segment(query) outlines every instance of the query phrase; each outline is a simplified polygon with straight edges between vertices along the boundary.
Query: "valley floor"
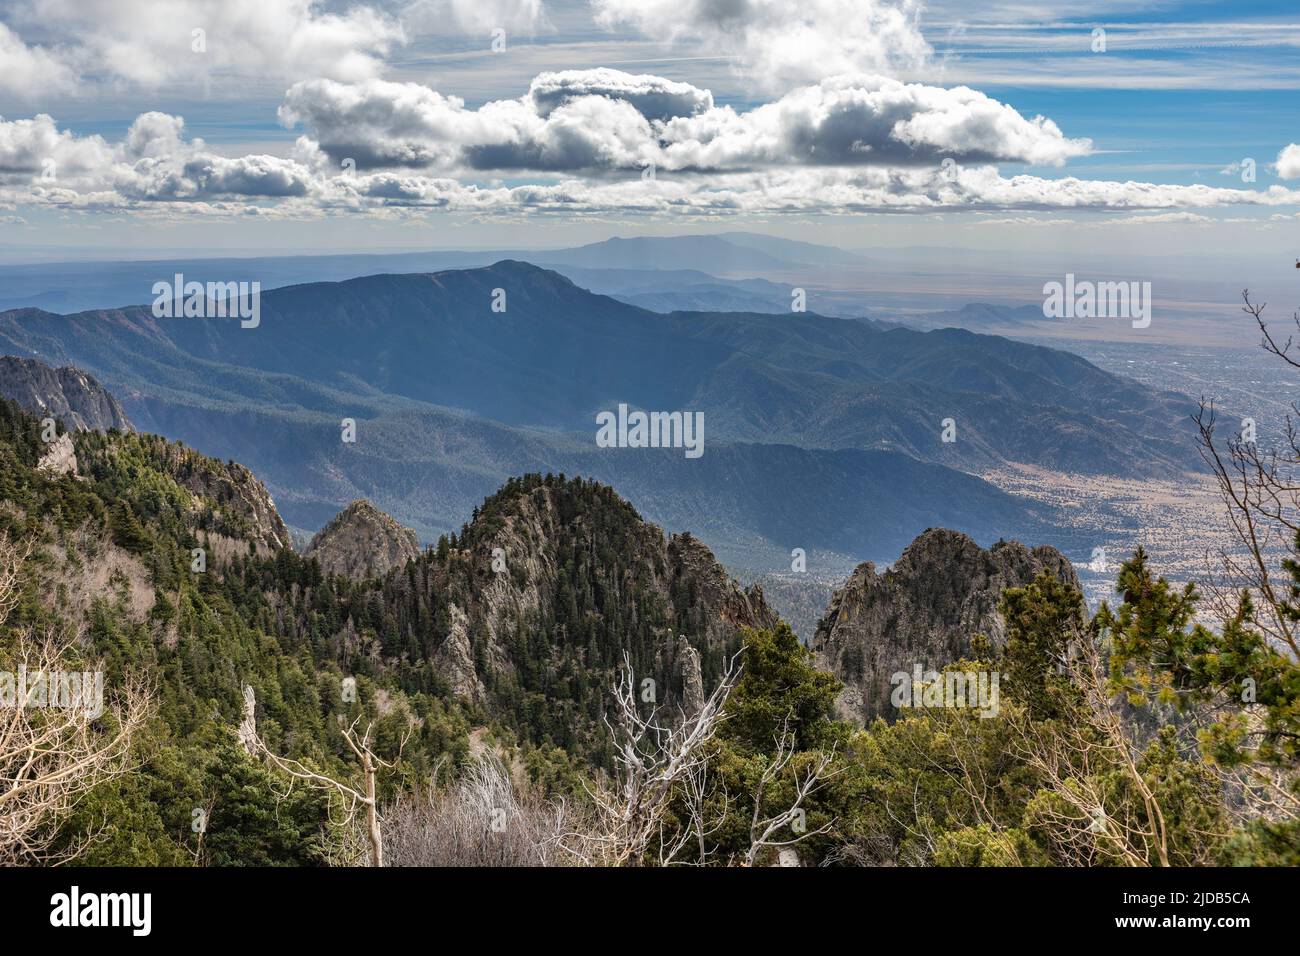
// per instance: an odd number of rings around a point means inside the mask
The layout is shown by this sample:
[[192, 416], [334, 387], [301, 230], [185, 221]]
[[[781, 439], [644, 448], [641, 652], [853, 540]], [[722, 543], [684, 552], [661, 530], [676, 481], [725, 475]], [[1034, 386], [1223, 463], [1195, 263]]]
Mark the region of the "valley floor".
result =
[[1025, 465], [983, 473], [981, 477], [1007, 492], [1057, 506], [1066, 525], [1064, 533], [1075, 531], [1096, 539], [1083, 553], [1065, 552], [1074, 561], [1090, 607], [1097, 607], [1103, 599], [1113, 601], [1115, 579], [1120, 565], [1140, 545], [1150, 554], [1153, 568], [1172, 581], [1204, 580], [1217, 566], [1219, 550], [1233, 545], [1232, 535], [1226, 528], [1224, 508], [1210, 477], [1189, 475], [1177, 480], [1128, 479], [1060, 473]]

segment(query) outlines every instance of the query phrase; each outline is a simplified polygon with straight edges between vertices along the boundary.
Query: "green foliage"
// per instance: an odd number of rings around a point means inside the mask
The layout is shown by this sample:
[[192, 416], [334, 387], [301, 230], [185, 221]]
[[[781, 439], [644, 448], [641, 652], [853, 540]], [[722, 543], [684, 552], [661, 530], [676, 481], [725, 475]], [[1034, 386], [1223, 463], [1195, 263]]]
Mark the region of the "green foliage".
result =
[[721, 738], [742, 752], [770, 754], [784, 729], [794, 737], [796, 752], [844, 744], [846, 725], [833, 720], [835, 699], [842, 686], [834, 676], [815, 668], [810, 650], [804, 647], [788, 625], [782, 623], [772, 630], [746, 629], [743, 633], [742, 674], [727, 703], [727, 719], [720, 734]]
[[[1136, 705], [1164, 705], [1197, 722], [1200, 748], [1206, 757], [1224, 768], [1237, 769], [1249, 781], [1260, 766], [1264, 773], [1281, 775], [1272, 785], [1291, 790], [1289, 799], [1300, 802], [1300, 663], [1273, 643], [1256, 618], [1256, 603], [1249, 592], [1242, 591], [1234, 614], [1214, 630], [1194, 620], [1198, 595], [1191, 583], [1179, 590], [1153, 574], [1141, 549], [1122, 567], [1117, 586], [1122, 601], [1116, 611], [1104, 606], [1097, 616], [1098, 629], [1111, 641], [1110, 679], [1112, 688]], [[1224, 861], [1246, 865], [1293, 865], [1300, 857], [1300, 827], [1294, 822], [1256, 819], [1233, 834], [1220, 849]], [[1276, 609], [1281, 620], [1300, 620], [1297, 602], [1300, 598], [1300, 536], [1296, 536], [1291, 556], [1281, 562], [1291, 581]], [[1170, 768], [1168, 759], [1155, 762], [1169, 773], [1179, 771], [1169, 783], [1184, 794], [1189, 786], [1199, 793], [1209, 785], [1180, 765]], [[1220, 822], [1200, 820], [1202, 830]], [[1202, 812], [1193, 799], [1191, 815]]]
[[854, 841], [872, 861], [940, 865], [1120, 865], [1139, 859], [1155, 864], [1163, 846], [1171, 865], [1202, 865], [1220, 858], [1230, 826], [1216, 779], [1175, 725], [1149, 726], [1122, 706], [1072, 681], [1088, 674], [1079, 656], [1099, 639], [1097, 627], [1087, 624], [1077, 590], [1042, 576], [1028, 587], [1004, 591], [1001, 608], [1009, 635], [1000, 655], [984, 640], [977, 646], [992, 662], [958, 662], [949, 668], [960, 670], [992, 665], [1001, 671], [1003, 696], [996, 716], [986, 717], [969, 708], [927, 708], [914, 711], [890, 726], [880, 719], [854, 742], [854, 766], [866, 807]]
[[[1223, 838], [1229, 828], [1226, 811], [1219, 793], [1217, 781], [1201, 760], [1184, 753], [1175, 726], [1163, 725], [1149, 744], [1137, 766], [1143, 780], [1155, 796], [1168, 837], [1170, 863], [1174, 866], [1204, 865], [1213, 861], [1220, 851]], [[1136, 805], [1139, 795], [1128, 792], [1124, 797]]]
[[[965, 707], [918, 709], [891, 725], [880, 718], [854, 742], [853, 756], [865, 810], [853, 836], [873, 853], [872, 862], [884, 863], [957, 865], [953, 857], [976, 838], [972, 835], [990, 831], [998, 836], [980, 841], [981, 850], [970, 850], [966, 856], [1011, 863], [1015, 853], [1024, 852], [1019, 865], [1033, 865], [1046, 855], [1041, 845], [1028, 852], [1024, 839], [1005, 835], [1021, 828], [1025, 808], [1039, 786], [1039, 779], [1016, 751], [1016, 721], [1024, 717], [1017, 704], [1003, 700], [998, 717], [986, 718]], [[941, 846], [945, 855], [942, 861], [937, 854]], [[957, 834], [945, 844], [945, 835]]]
[[934, 854], [934, 865], [952, 867], [1046, 866], [1051, 862], [1047, 854], [1025, 831], [1017, 828], [995, 829], [989, 825], [981, 823], [975, 826], [943, 833], [938, 837]]
[[309, 865], [316, 862], [321, 821], [325, 813], [325, 798], [320, 792], [300, 787], [290, 791], [285, 799], [278, 799], [277, 794], [285, 791], [286, 783], [265, 766], [249, 757], [230, 735], [224, 735], [207, 765], [208, 805], [196, 805], [194, 809], [211, 809], [200, 850], [207, 864], [219, 866]]
[[85, 845], [76, 862], [86, 865], [173, 866], [201, 865], [234, 866], [314, 865], [319, 862], [319, 833], [327, 811], [321, 794], [300, 788], [281, 798], [287, 784], [241, 748], [228, 728], [213, 728], [202, 735], [205, 743], [163, 744], [149, 758], [138, 773], [116, 779], [93, 790], [64, 825], [65, 846]]
[[1063, 717], [1079, 704], [1078, 692], [1060, 669], [1070, 641], [1077, 639], [1084, 632], [1084, 608], [1082, 596], [1078, 590], [1043, 571], [1028, 587], [1003, 591], [1000, 607], [1007, 629], [1007, 641], [999, 663], [1005, 671], [1004, 685], [1009, 695], [1027, 708], [1030, 719], [1043, 720]]
[[[1300, 663], [1273, 646], [1255, 623], [1255, 605], [1248, 592], [1241, 595], [1236, 612], [1217, 632], [1193, 621], [1198, 594], [1190, 583], [1177, 592], [1162, 578], [1154, 578], [1141, 549], [1122, 567], [1117, 587], [1123, 599], [1116, 613], [1104, 607], [1098, 616], [1099, 626], [1112, 640], [1111, 681], [1135, 703], [1154, 701], [1176, 705], [1180, 712], [1218, 703], [1230, 705], [1201, 735], [1207, 752], [1224, 765], [1237, 765], [1256, 760], [1276, 766], [1300, 769]], [[1300, 593], [1300, 564], [1289, 558], [1283, 563], [1291, 577], [1290, 596], [1282, 608], [1283, 614], [1297, 614], [1295, 601]]]
[[[128, 672], [148, 675], [154, 686], [155, 718], [135, 744], [137, 771], [94, 788], [63, 823], [57, 850], [79, 850], [78, 861], [100, 865], [300, 865], [318, 862], [327, 808], [318, 794], [301, 789], [280, 800], [285, 781], [246, 754], [230, 733], [242, 716], [242, 687], [250, 684], [257, 695], [259, 729], [272, 748], [344, 779], [357, 772], [340, 731], [340, 720], [372, 722], [379, 755], [396, 758], [403, 735], [415, 724], [396, 775], [385, 780], [386, 797], [406, 781], [427, 778], [438, 760], [457, 766], [467, 755], [468, 719], [460, 706], [430, 689], [424, 660], [394, 669], [374, 666], [368, 655], [338, 639], [348, 628], [378, 633], [383, 615], [345, 585], [341, 596], [316, 565], [286, 549], [270, 554], [235, 548], [227, 560], [210, 547], [207, 572], [191, 572], [191, 548], [208, 545], [211, 534], [245, 539], [252, 528], [235, 501], [250, 490], [251, 477], [237, 465], [216, 462], [154, 436], [87, 433], [75, 437], [80, 476], [46, 476], [34, 468], [41, 452], [38, 424], [14, 405], [0, 402], [0, 531], [15, 537], [33, 536], [46, 546], [29, 560], [20, 600], [5, 626], [75, 626], [84, 630], [87, 656], [103, 660], [106, 688], [118, 687]], [[115, 570], [88, 606], [65, 605], [67, 568], [85, 574], [108, 556]], [[343, 700], [342, 676], [358, 676], [357, 701]], [[139, 614], [139, 598], [152, 595], [154, 604], [146, 617]], [[208, 815], [202, 838], [194, 829], [196, 810]]]
[[586, 796], [584, 784], [589, 780], [589, 768], [566, 751], [558, 747], [526, 747], [523, 756], [523, 761], [529, 782], [545, 796], [584, 800]]
[[[710, 791], [705, 802], [705, 817], [716, 823], [706, 842], [712, 858], [734, 863], [744, 860], [749, 849], [756, 801], [761, 798], [760, 820], [794, 805], [796, 782], [814, 767], [822, 754], [833, 754], [836, 759], [823, 775], [825, 782], [802, 805], [804, 814], [798, 824], [785, 827], [773, 837], [780, 842], [801, 838], [798, 852], [819, 860], [840, 838], [839, 824], [851, 825], [858, 813], [857, 792], [850, 787], [843, 756], [852, 734], [850, 726], [834, 718], [834, 703], [841, 686], [836, 678], [814, 667], [812, 655], [785, 623], [770, 629], [745, 629], [742, 633], [741, 676], [724, 707], [727, 715], [717, 735], [710, 758]], [[781, 740], [793, 753], [776, 777], [764, 781], [765, 774], [781, 759]], [[771, 863], [776, 851], [768, 848], [755, 863]]]
[[[465, 616], [475, 679], [481, 684], [487, 702], [472, 716], [481, 723], [501, 722], [524, 743], [545, 750], [555, 748], [609, 769], [613, 763], [604, 719], [608, 695], [627, 656], [638, 679], [651, 678], [659, 688], [680, 690], [661, 653], [665, 633], [700, 635], [706, 631], [703, 597], [690, 591], [689, 538], [676, 539], [665, 548], [662, 536], [609, 488], [582, 478], [532, 474], [512, 479], [477, 510], [474, 521], [409, 564], [404, 573], [360, 586], [333, 580], [327, 632], [346, 622], [378, 643], [397, 680], [406, 692], [443, 696], [450, 691], [426, 663], [436, 657], [452, 629], [452, 607]], [[553, 587], [555, 599], [528, 610], [493, 605], [491, 554], [506, 532], [518, 537], [522, 554], [511, 552], [506, 565], [516, 584], [534, 574], [547, 576], [537, 584]], [[706, 684], [716, 682], [729, 649], [694, 638]], [[493, 654], [486, 623], [495, 618], [497, 644], [505, 646], [505, 660]], [[352, 659], [348, 665], [363, 673], [376, 666], [373, 659]], [[523, 566], [530, 555], [539, 555], [537, 568]], [[667, 580], [671, 599], [665, 600], [660, 588]]]
[[1268, 866], [1291, 867], [1300, 866], [1300, 821], [1277, 822], [1260, 819], [1251, 821], [1231, 837], [1222, 851], [1223, 865], [1242, 866]]

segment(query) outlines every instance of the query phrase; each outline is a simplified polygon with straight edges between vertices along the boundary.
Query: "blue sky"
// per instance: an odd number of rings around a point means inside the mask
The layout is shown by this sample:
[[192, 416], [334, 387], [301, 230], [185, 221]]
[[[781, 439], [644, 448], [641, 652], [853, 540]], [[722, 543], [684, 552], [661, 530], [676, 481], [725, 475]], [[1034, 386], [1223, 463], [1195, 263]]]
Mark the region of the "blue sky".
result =
[[[1300, 141], [1300, 11], [1280, 2], [908, 3], [904, 0], [736, 0], [737, 18], [719, 24], [716, 5], [696, 0], [410, 0], [347, 5], [296, 0], [100, 0], [9, 0], [0, 11], [0, 250], [280, 250], [560, 244], [621, 234], [747, 228], [863, 246], [904, 242], [1032, 248], [1070, 222], [1087, 227], [1049, 241], [1102, 245], [1159, 243], [1177, 250], [1261, 254], [1296, 230], [1300, 151], [1279, 163], [1285, 148]], [[569, 71], [553, 113], [530, 98], [530, 84], [555, 71]], [[689, 102], [680, 116], [641, 114], [647, 98]], [[602, 67], [619, 72], [615, 91], [589, 73]], [[351, 153], [363, 157], [352, 178], [338, 178]], [[947, 157], [961, 173], [945, 185], [940, 164]], [[1254, 181], [1241, 178], [1243, 159], [1255, 162]], [[204, 29], [205, 50], [192, 51], [195, 29]], [[827, 114], [839, 117], [839, 127], [816, 128]], [[491, 48], [497, 28], [504, 29], [504, 50]]]

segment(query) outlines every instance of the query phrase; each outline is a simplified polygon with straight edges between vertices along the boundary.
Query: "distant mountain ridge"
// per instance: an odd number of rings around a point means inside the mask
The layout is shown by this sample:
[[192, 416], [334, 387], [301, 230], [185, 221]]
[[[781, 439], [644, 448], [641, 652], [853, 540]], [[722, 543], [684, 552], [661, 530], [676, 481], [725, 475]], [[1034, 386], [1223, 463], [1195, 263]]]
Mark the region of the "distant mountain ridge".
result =
[[958, 309], [923, 313], [893, 313], [889, 309], [882, 312], [891, 320], [912, 328], [923, 330], [947, 328], [961, 328], [975, 331], [1010, 332], [1050, 321], [1059, 325], [1063, 320], [1046, 320], [1041, 304], [1011, 306], [984, 302], [970, 302]]
[[568, 250], [532, 253], [524, 258], [540, 265], [558, 264], [594, 268], [653, 269], [660, 270], [697, 269], [704, 265], [711, 274], [736, 274], [762, 275], [775, 271], [781, 271], [806, 260], [806, 252], [793, 260], [780, 254], [781, 246], [774, 244], [766, 249], [751, 243], [737, 243], [716, 235], [675, 236], [670, 243], [658, 237], [617, 237]]
[[[727, 285], [769, 275], [772, 270], [800, 271], [811, 265], [858, 263], [860, 258], [833, 247], [741, 232], [711, 235], [618, 238], [567, 249], [432, 250], [425, 252], [376, 253], [347, 255], [280, 256], [113, 261], [88, 261], [0, 265], [0, 309], [37, 308], [60, 314], [149, 302], [153, 283], [179, 272], [202, 281], [259, 281], [263, 290], [324, 281], [340, 281], [369, 275], [423, 273], [452, 269], [481, 268], [506, 258], [529, 261], [574, 277], [589, 271], [656, 273], [661, 291], [675, 282], [669, 272], [676, 270], [707, 273], [710, 280]], [[716, 274], [734, 270], [724, 281]], [[596, 288], [610, 294], [619, 290]]]
[[[785, 442], [819, 448], [887, 448], [970, 471], [1011, 461], [1085, 473], [1170, 476], [1199, 468], [1199, 458], [1182, 438], [1190, 435], [1191, 400], [1152, 391], [1063, 352], [955, 330], [920, 333], [806, 314], [652, 313], [586, 291], [559, 275], [526, 263], [503, 262], [487, 268], [408, 276], [381, 276], [278, 290], [262, 295], [262, 327], [251, 332], [229, 322], [155, 319], [143, 306], [61, 317], [22, 311], [0, 314], [0, 341], [43, 353], [60, 351], [79, 364], [118, 377], [142, 360], [229, 365], [295, 377], [326, 388], [370, 390], [467, 411], [508, 424], [586, 431], [595, 413], [623, 401], [645, 409], [697, 408], [708, 413], [712, 436], [741, 441]], [[960, 426], [956, 443], [941, 442], [942, 420], [951, 416]], [[505, 313], [491, 312], [495, 288], [508, 294]], [[444, 359], [437, 376], [428, 375], [428, 362]]]
[[[1101, 474], [1169, 475], [1197, 465], [1180, 435], [1192, 403], [1106, 373], [1068, 353], [955, 330], [927, 333], [806, 314], [654, 313], [590, 292], [552, 271], [519, 261], [484, 268], [412, 275], [381, 275], [263, 292], [257, 330], [227, 320], [157, 319], [143, 306], [59, 316], [29, 309], [0, 314], [0, 347], [86, 368], [111, 385], [143, 426], [253, 464], [267, 478], [294, 526], [319, 529], [345, 502], [366, 497], [430, 540], [509, 475], [532, 470], [562, 470], [610, 482], [666, 527], [697, 528], [728, 561], [761, 570], [795, 547], [859, 556], [893, 554], [927, 525], [955, 526], [988, 541], [1003, 533], [1042, 537], [1050, 511], [1013, 498], [964, 473], [1014, 462]], [[703, 411], [707, 453], [691, 465], [675, 454], [594, 448], [594, 415], [624, 402], [642, 409]], [[340, 443], [339, 422], [346, 417], [358, 422], [358, 443]], [[956, 424], [956, 443], [941, 440], [948, 418]], [[505, 312], [491, 309], [497, 289], [504, 294]]]

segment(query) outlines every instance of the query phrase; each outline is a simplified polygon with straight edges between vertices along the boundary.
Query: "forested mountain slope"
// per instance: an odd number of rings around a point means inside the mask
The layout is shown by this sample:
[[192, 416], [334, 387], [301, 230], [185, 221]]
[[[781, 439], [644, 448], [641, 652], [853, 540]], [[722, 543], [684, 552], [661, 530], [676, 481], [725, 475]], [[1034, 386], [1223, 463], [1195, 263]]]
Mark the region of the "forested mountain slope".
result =
[[327, 851], [315, 842], [325, 809], [315, 796], [302, 795], [280, 809], [267, 771], [236, 746], [245, 684], [255, 691], [259, 729], [273, 750], [324, 767], [342, 768], [348, 753], [339, 729], [358, 716], [376, 721], [378, 748], [392, 756], [408, 727], [415, 735], [401, 752], [401, 780], [427, 777], [436, 761], [466, 757], [470, 725], [493, 726], [502, 740], [520, 742], [535, 759], [608, 765], [611, 747], [603, 717], [614, 673], [628, 657], [640, 678], [652, 680], [663, 703], [685, 704], [685, 688], [712, 685], [725, 657], [738, 650], [741, 628], [776, 624], [759, 591], [736, 586], [702, 545], [689, 536], [666, 537], [610, 489], [582, 479], [533, 475], [512, 481], [482, 504], [462, 530], [379, 578], [326, 575], [317, 560], [296, 555], [266, 489], [242, 465], [219, 462], [152, 435], [87, 432], [73, 437], [78, 471], [55, 475], [37, 467], [46, 450], [38, 420], [12, 402], [0, 402], [0, 534], [37, 545], [24, 569], [23, 594], [5, 629], [67, 627], [82, 634], [85, 654], [105, 661], [108, 693], [130, 673], [148, 676], [158, 705], [143, 747], [143, 770], [99, 790], [68, 825], [68, 841], [108, 807], [119, 820], [113, 835], [90, 852], [88, 861], [181, 862], [189, 851], [190, 811], [214, 801], [222, 809], [205, 838], [212, 862], [259, 862], [244, 852], [284, 854], [269, 862], [311, 862]]

